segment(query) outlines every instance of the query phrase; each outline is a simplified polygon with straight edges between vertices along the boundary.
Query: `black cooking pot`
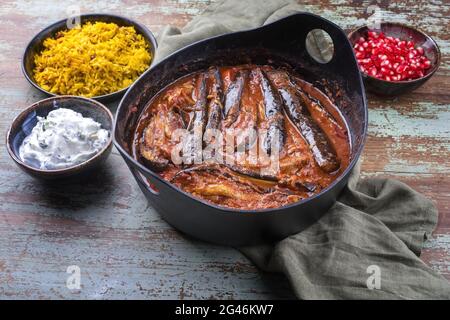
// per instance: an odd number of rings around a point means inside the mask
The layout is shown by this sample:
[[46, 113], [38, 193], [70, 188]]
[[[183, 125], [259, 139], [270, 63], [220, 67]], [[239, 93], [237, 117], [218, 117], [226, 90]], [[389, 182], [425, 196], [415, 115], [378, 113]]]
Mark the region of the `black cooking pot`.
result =
[[[278, 240], [302, 230], [312, 224], [330, 208], [347, 182], [350, 172], [360, 156], [366, 136], [368, 112], [363, 84], [351, 46], [344, 32], [335, 24], [318, 16], [307, 13], [298, 13], [262, 27], [247, 31], [238, 32], [210, 38], [190, 45], [174, 53], [148, 70], [127, 92], [121, 101], [116, 115], [114, 133], [114, 143], [126, 162], [141, 189], [152, 205], [172, 226], [194, 237], [214, 243], [239, 246]], [[245, 63], [264, 64], [292, 69], [290, 70], [328, 94], [340, 109], [348, 125], [352, 144], [351, 163], [342, 175], [329, 186], [317, 195], [293, 204], [275, 209], [257, 210], [240, 210], [223, 208], [194, 197], [164, 180], [157, 174], [134, 159], [131, 152], [133, 135], [140, 114], [151, 98], [166, 86], [184, 75], [207, 68], [213, 65], [220, 66], [243, 64]], [[306, 35], [313, 29], [322, 29], [330, 35], [334, 46], [334, 54], [330, 63], [319, 63], [310, 56], [305, 48]]]

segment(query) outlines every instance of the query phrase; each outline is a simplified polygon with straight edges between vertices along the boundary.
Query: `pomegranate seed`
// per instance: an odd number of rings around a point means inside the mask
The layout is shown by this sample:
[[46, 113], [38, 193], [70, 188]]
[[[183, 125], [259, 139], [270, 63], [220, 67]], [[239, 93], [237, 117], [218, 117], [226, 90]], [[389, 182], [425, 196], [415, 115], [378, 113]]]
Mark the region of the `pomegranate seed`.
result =
[[395, 71], [399, 74], [403, 73], [405, 70], [405, 66], [403, 65], [399, 66], [398, 66]]
[[383, 66], [387, 66], [387, 67], [391, 64], [389, 60], [383, 60], [380, 65]]
[[424, 49], [423, 48], [419, 46], [420, 47], [416, 47], [418, 48], [416, 49], [419, 54], [422, 55], [424, 54]]
[[380, 70], [381, 72], [381, 73], [385, 75], [389, 74], [389, 70], [387, 68], [383, 67], [382, 66]]

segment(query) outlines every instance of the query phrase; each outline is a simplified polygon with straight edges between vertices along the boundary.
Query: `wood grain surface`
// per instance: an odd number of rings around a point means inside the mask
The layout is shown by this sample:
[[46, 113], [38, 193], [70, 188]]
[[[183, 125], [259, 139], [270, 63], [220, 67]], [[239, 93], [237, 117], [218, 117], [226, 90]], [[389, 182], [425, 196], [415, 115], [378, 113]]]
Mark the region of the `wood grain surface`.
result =
[[[3, 138], [1, 142], [0, 167], [0, 298], [77, 298], [138, 298], [153, 299], [164, 298], [185, 299], [192, 298], [243, 299], [293, 298], [288, 283], [279, 275], [261, 273], [236, 250], [207, 244], [189, 239], [168, 226], [148, 204], [116, 150], [95, 176], [78, 184], [62, 183], [55, 185], [34, 180], [18, 169], [7, 154]], [[366, 177], [381, 176], [399, 179], [434, 200], [440, 213], [438, 226], [420, 258], [427, 264], [450, 280], [450, 168], [449, 164], [450, 148], [450, 1], [342, 1], [301, 1], [305, 11], [313, 12], [331, 20], [348, 30], [365, 23], [370, 14], [366, 11], [370, 4], [376, 4], [382, 9], [383, 19], [411, 24], [429, 33], [439, 44], [443, 57], [441, 67], [431, 80], [413, 93], [390, 100], [369, 95], [369, 136], [363, 156], [362, 174]], [[0, 0], [0, 131], [4, 134], [13, 119], [24, 107], [44, 97], [27, 83], [20, 70], [21, 56], [28, 41], [42, 28], [55, 21], [66, 17], [68, 5], [79, 4], [83, 13], [102, 12], [121, 14], [136, 19], [157, 33], [168, 23], [180, 27], [200, 13], [211, 1], [173, 0], [54, 1]], [[81, 267], [81, 290], [70, 290], [66, 287], [67, 269], [71, 264]]]

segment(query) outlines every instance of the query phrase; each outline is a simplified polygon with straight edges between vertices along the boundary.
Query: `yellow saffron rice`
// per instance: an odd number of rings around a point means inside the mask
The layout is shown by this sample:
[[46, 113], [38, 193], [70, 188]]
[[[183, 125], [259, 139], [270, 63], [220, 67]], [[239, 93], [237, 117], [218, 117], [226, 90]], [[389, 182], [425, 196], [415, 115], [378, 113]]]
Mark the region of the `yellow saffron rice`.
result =
[[93, 23], [87, 22], [81, 27], [59, 32], [54, 38], [46, 38], [43, 43], [43, 50], [35, 56], [34, 78], [38, 85], [47, 91], [57, 94], [65, 94], [89, 97], [98, 96], [114, 92], [127, 87], [131, 84], [149, 67], [152, 57], [147, 44], [143, 36], [137, 33], [134, 27], [124, 27], [111, 23], [97, 22]]

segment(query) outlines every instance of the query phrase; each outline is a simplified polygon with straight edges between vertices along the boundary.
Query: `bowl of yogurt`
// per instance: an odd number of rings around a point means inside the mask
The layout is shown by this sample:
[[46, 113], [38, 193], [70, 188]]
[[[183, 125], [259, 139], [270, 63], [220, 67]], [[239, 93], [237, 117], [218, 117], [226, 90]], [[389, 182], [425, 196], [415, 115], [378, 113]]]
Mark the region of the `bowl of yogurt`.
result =
[[97, 167], [109, 156], [112, 146], [112, 137], [113, 117], [111, 113], [103, 104], [91, 99], [73, 96], [59, 96], [41, 100], [28, 107], [14, 119], [8, 131], [6, 145], [10, 156], [21, 169], [35, 177], [47, 179], [54, 179], [65, 178], [86, 173]]

